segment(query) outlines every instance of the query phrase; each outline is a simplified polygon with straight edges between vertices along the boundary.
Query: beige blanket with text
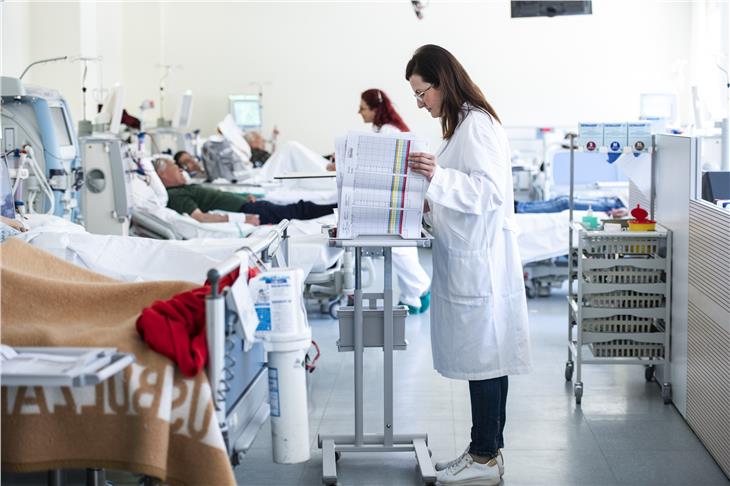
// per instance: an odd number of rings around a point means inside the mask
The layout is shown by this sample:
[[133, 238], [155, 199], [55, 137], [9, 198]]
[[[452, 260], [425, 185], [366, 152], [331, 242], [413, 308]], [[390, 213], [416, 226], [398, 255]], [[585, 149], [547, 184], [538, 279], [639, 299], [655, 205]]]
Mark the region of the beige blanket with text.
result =
[[211, 391], [205, 372], [192, 379], [184, 377], [167, 358], [149, 349], [136, 332], [135, 323], [140, 311], [156, 300], [167, 299], [196, 285], [184, 282], [123, 283], [74, 266], [18, 240], [10, 239], [0, 245], [1, 277], [0, 333], [2, 343], [12, 346], [77, 346], [116, 347], [121, 351], [134, 353], [137, 361], [123, 372], [95, 387], [62, 388], [46, 387], [3, 387], [1, 409], [2, 470], [20, 472], [62, 468], [108, 468], [147, 474], [172, 484], [191, 485], [220, 485], [235, 484], [211, 398]]

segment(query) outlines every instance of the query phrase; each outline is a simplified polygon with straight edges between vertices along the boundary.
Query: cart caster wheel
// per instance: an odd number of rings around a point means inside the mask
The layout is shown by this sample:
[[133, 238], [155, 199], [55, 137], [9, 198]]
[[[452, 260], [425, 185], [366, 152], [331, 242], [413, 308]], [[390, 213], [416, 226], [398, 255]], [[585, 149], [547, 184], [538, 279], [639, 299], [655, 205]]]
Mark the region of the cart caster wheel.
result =
[[664, 404], [668, 404], [672, 403], [671, 395], [672, 395], [671, 389], [671, 385], [669, 383], [666, 383], [662, 384], [661, 392], [663, 401]]
[[574, 362], [570, 361], [568, 361], [567, 363], [566, 361], [565, 372], [565, 377], [566, 381], [570, 382], [572, 379], [573, 374], [574, 370]]
[[645, 379], [648, 383], [649, 382], [653, 381], [655, 376], [655, 365], [648, 365], [647, 367], [646, 365], [644, 372]]
[[338, 319], [337, 312], [337, 311], [339, 307], [339, 301], [335, 301], [329, 304], [328, 313], [331, 318], [336, 320]]
[[583, 392], [583, 387], [582, 383], [576, 383], [574, 387], [574, 392], [576, 404], [579, 405], [581, 404]]
[[335, 461], [338, 462], [340, 460], [341, 456], [341, 452], [335, 452]]

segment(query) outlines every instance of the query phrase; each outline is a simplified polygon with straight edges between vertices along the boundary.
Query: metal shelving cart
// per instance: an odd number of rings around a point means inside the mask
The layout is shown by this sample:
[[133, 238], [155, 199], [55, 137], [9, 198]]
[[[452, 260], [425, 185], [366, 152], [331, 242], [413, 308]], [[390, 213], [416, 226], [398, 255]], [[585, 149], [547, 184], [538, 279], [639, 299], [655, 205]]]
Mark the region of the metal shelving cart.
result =
[[[655, 231], [643, 232], [628, 231], [614, 232], [585, 230], [581, 224], [573, 221], [574, 186], [573, 182], [575, 145], [571, 134], [570, 240], [569, 259], [568, 359], [565, 369], [565, 380], [571, 381], [575, 372], [574, 396], [577, 404], [581, 404], [583, 393], [582, 366], [586, 364], [645, 365], [645, 380], [652, 381], [655, 377], [656, 366], [663, 366], [661, 392], [664, 403], [671, 403], [670, 366], [670, 336], [672, 239], [670, 231], [657, 224]], [[653, 183], [651, 193], [651, 209], [653, 219]], [[577, 245], [573, 240], [577, 234]]]
[[[428, 437], [426, 433], [394, 434], [393, 393], [393, 351], [406, 349], [404, 329], [407, 310], [393, 305], [392, 270], [392, 247], [430, 247], [432, 238], [425, 230], [420, 239], [404, 239], [397, 235], [377, 236], [362, 236], [352, 239], [330, 238], [331, 246], [353, 249], [355, 254], [355, 277], [354, 306], [339, 308], [340, 330], [339, 351], [354, 351], [354, 435], [319, 435], [318, 444], [322, 451], [322, 483], [329, 485], [337, 484], [336, 462], [342, 452], [414, 452], [423, 481], [427, 484], [436, 484], [436, 474], [431, 461], [428, 446]], [[384, 425], [382, 434], [363, 433], [363, 353], [365, 347], [379, 347], [383, 348], [384, 369], [383, 378], [384, 398], [383, 403]], [[384, 289], [382, 294], [363, 294], [361, 272], [363, 255], [377, 256], [381, 254], [384, 258]], [[375, 305], [379, 299], [383, 301], [382, 308]], [[363, 299], [370, 301], [366, 309], [363, 305]]]
[[671, 232], [658, 226], [656, 231], [608, 233], [601, 231], [584, 231], [578, 223], [573, 223], [578, 236], [578, 246], [572, 250], [576, 267], [569, 280], [571, 287], [575, 286], [577, 291], [569, 296], [568, 360], [565, 371], [565, 380], [570, 381], [576, 367], [576, 380], [574, 387], [576, 403], [580, 404], [583, 393], [582, 364], [624, 364], [645, 365], [645, 379], [652, 381], [656, 365], [664, 365], [662, 389], [662, 396], [666, 404], [672, 399], [669, 378], [670, 338]]

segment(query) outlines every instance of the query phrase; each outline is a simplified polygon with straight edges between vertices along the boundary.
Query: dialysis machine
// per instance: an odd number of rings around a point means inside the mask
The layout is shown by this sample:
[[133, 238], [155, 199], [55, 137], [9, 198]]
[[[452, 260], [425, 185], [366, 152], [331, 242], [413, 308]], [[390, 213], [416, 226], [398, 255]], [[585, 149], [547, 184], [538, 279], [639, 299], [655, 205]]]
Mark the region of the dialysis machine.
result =
[[132, 201], [131, 178], [136, 167], [130, 147], [118, 135], [120, 127], [123, 107], [123, 92], [121, 86], [117, 85], [105, 101], [102, 111], [95, 117], [94, 130], [91, 135], [80, 138], [81, 158], [86, 176], [86, 189], [83, 194], [84, 217], [86, 229], [92, 233], [128, 236], [131, 216]]
[[172, 155], [179, 151], [183, 150], [194, 155], [199, 156], [199, 131], [186, 132], [189, 126], [192, 115], [193, 103], [192, 92], [188, 89], [183, 95], [175, 116], [171, 122], [161, 117], [158, 121], [158, 126], [144, 131], [149, 135], [151, 142], [151, 149], [152, 153], [168, 153]]
[[2, 125], [2, 147], [8, 163], [11, 179], [19, 179], [14, 188], [15, 205], [23, 212], [50, 213], [74, 222], [81, 222], [81, 214], [79, 209], [80, 193], [84, 180], [75, 130], [66, 100], [56, 90], [26, 85], [19, 78], [1, 77], [0, 82], [1, 101], [0, 114]]

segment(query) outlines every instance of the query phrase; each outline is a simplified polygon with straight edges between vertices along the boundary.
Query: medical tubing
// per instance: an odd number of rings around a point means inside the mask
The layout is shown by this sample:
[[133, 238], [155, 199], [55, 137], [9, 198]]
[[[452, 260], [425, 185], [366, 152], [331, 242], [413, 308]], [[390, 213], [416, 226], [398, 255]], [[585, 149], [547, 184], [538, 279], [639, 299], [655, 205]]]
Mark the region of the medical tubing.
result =
[[[24, 148], [27, 154], [26, 159], [30, 161], [29, 164], [39, 182], [41, 188], [50, 202], [50, 209], [44, 214], [53, 214], [55, 209], [55, 198], [53, 194], [53, 191], [45, 176], [42, 172], [35, 159], [33, 150], [31, 146], [27, 145]], [[29, 206], [29, 213], [34, 213], [33, 207]]]
[[19, 172], [23, 169], [26, 163], [27, 157], [25, 152], [20, 152], [20, 164], [18, 168], [17, 166], [16, 173], [17, 177], [14, 185], [12, 188], [12, 192], [14, 198], [16, 193], [16, 192], [22, 180], [20, 176], [19, 177]]

